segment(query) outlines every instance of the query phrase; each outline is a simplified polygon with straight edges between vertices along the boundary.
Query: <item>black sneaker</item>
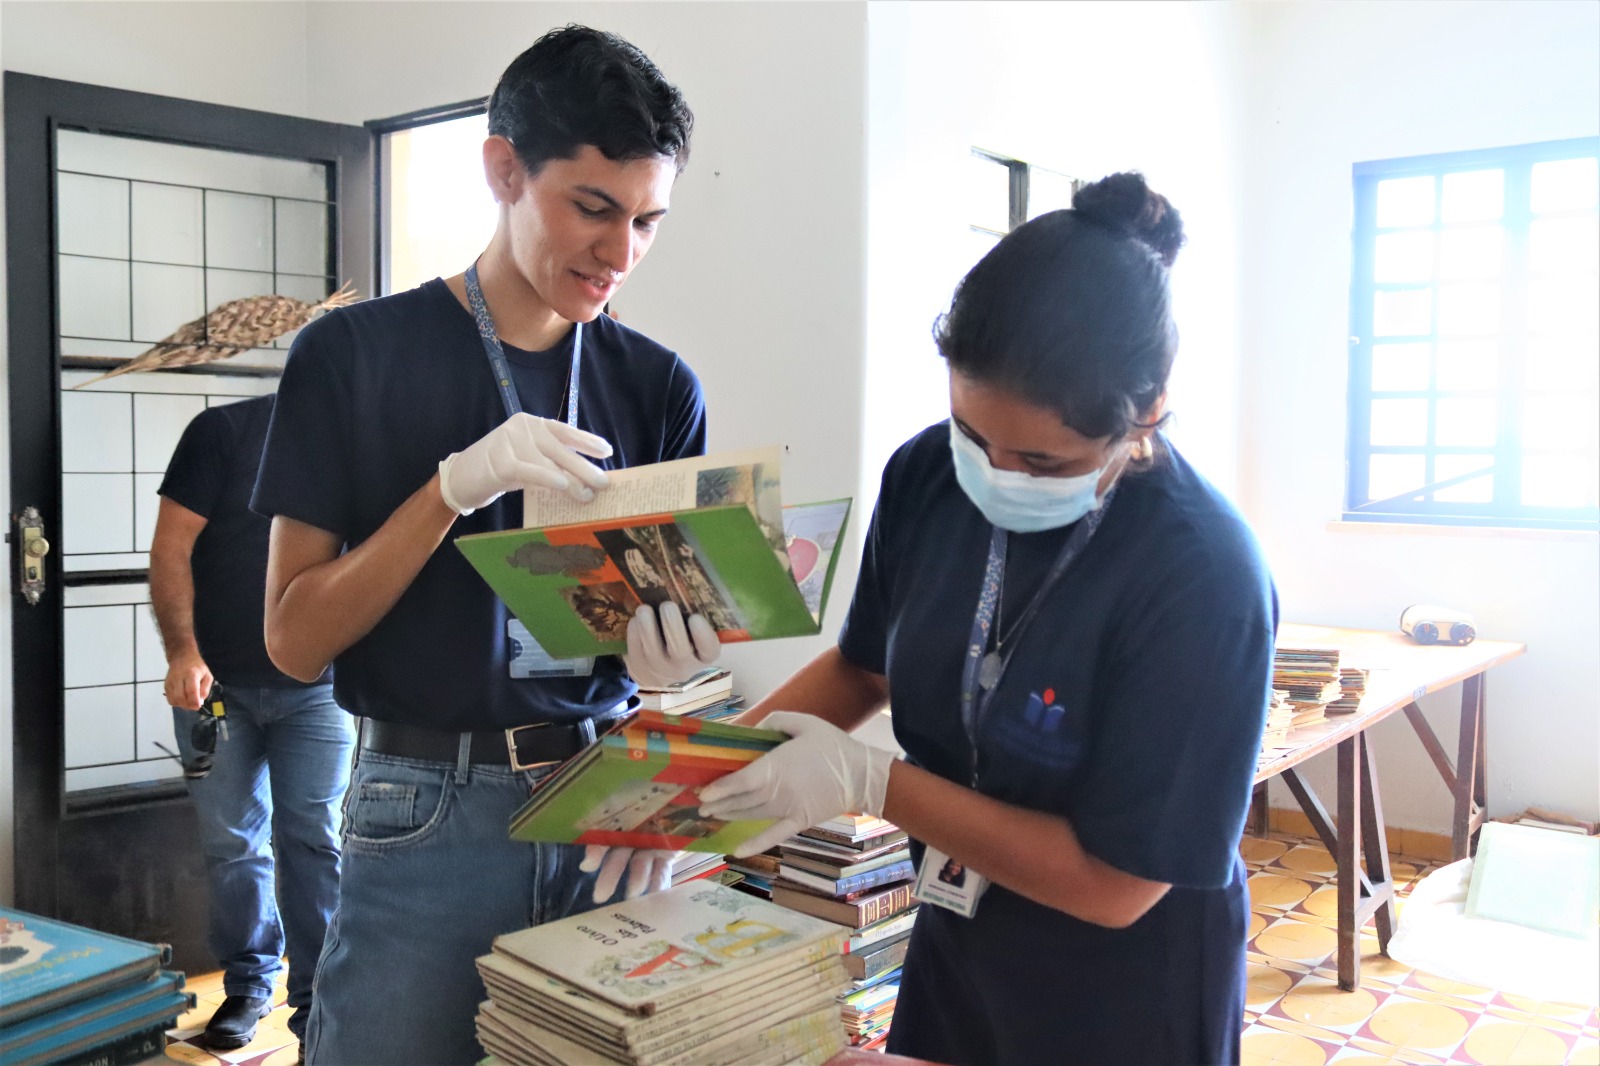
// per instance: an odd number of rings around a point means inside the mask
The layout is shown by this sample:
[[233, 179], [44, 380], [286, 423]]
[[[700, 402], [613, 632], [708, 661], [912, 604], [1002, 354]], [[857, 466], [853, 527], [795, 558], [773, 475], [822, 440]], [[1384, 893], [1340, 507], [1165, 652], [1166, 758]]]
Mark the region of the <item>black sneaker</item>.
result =
[[204, 1043], [210, 1049], [229, 1050], [243, 1047], [254, 1038], [258, 1021], [272, 1010], [270, 997], [229, 995], [212, 1016], [204, 1032]]

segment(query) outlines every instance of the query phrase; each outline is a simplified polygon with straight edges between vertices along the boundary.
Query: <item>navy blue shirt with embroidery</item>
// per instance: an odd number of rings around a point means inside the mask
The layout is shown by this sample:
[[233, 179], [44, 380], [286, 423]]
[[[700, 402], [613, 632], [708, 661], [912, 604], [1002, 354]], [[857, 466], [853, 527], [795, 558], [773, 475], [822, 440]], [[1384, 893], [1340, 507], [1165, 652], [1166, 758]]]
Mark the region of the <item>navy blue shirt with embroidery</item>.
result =
[[[282, 382], [252, 505], [261, 515], [288, 517], [335, 534], [350, 548], [360, 545], [435, 474], [439, 461], [483, 437], [507, 417], [473, 318], [441, 279], [418, 288], [331, 312], [306, 327], [295, 340]], [[522, 493], [511, 493], [457, 521], [405, 592], [373, 630], [335, 659], [335, 696], [352, 715], [458, 732], [582, 718], [606, 713], [635, 691], [618, 657], [601, 657], [588, 677], [511, 679], [507, 610], [452, 543], [465, 534], [521, 527]], [[577, 425], [610, 441], [615, 453], [601, 467], [620, 468], [704, 454], [707, 421], [697, 377], [671, 350], [603, 315], [584, 327]], [[504, 347], [522, 407], [532, 415], [563, 418], [573, 333], [541, 353]]]
[[[1243, 998], [1248, 898], [1238, 854], [1269, 694], [1277, 609], [1275, 593], [1254, 538], [1230, 505], [1164, 440], [1152, 469], [1123, 475], [1097, 532], [1021, 633], [1012, 633], [1006, 620], [1019, 618], [1073, 528], [1010, 536], [998, 630], [1014, 651], [979, 729], [977, 789], [1004, 802], [1064, 816], [1090, 854], [1129, 874], [1174, 886], [1145, 916], [1124, 931], [1099, 927], [991, 885], [971, 920], [925, 904], [910, 947], [889, 1050], [951, 1064], [1237, 1062]], [[944, 422], [903, 444], [885, 470], [853, 601], [838, 645], [850, 663], [888, 677], [896, 738], [913, 764], [969, 786], [972, 751], [960, 714], [962, 669], [992, 529], [956, 482]]]

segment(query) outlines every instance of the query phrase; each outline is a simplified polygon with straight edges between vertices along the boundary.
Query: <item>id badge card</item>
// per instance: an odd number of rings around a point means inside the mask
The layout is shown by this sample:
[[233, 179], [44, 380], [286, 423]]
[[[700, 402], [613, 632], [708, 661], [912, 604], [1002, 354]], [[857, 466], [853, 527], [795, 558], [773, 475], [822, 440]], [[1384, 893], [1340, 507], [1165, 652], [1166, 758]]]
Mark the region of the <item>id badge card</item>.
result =
[[549, 656], [520, 621], [513, 617], [508, 620], [507, 631], [512, 655], [509, 664], [509, 674], [512, 679], [528, 679], [562, 677], [584, 677], [592, 674], [595, 661], [593, 657], [557, 660]]
[[913, 897], [920, 901], [942, 907], [969, 918], [975, 914], [980, 898], [989, 885], [987, 879], [976, 871], [957, 862], [935, 848], [926, 847], [913, 890]]

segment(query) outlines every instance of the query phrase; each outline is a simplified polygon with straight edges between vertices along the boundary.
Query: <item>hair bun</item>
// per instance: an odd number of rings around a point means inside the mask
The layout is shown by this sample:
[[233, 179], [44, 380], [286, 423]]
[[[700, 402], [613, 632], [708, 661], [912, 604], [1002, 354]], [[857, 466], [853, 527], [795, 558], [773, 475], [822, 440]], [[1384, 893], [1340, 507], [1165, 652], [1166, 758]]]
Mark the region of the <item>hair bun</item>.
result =
[[1171, 267], [1185, 239], [1180, 215], [1165, 197], [1149, 189], [1142, 174], [1131, 171], [1113, 174], [1078, 189], [1073, 198], [1073, 210], [1086, 219], [1124, 235], [1134, 237], [1149, 247], [1167, 267]]

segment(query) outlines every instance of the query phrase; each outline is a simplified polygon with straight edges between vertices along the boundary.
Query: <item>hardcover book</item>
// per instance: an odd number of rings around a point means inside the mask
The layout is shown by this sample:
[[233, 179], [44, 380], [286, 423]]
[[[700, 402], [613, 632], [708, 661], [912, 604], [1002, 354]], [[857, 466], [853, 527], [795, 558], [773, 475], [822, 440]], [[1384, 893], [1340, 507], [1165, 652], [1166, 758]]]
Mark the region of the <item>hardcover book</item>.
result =
[[912, 885], [904, 883], [877, 891], [853, 900], [836, 900], [784, 885], [781, 881], [774, 884], [772, 899], [774, 903], [853, 928], [858, 929], [909, 908], [916, 902], [912, 894]]
[[780, 732], [643, 710], [623, 721], [540, 783], [529, 801], [513, 816], [510, 833], [517, 840], [727, 853], [772, 824], [766, 820], [725, 821], [699, 814], [699, 789], [748, 764], [789, 738]]
[[627, 1011], [644, 1017], [710, 993], [741, 986], [779, 972], [837, 960], [847, 933], [840, 927], [719, 885], [694, 882], [498, 937], [493, 950]]
[[755, 452], [682, 460], [610, 472], [611, 486], [586, 505], [546, 489], [525, 492], [525, 528], [464, 536], [455, 543], [547, 654], [560, 659], [624, 653], [627, 624], [642, 603], [657, 607], [669, 601], [710, 621], [724, 643], [818, 633], [837, 562], [836, 549], [849, 517], [850, 499], [787, 507], [781, 505], [776, 447]]
[[168, 947], [139, 942], [0, 906], [0, 1023], [8, 1026], [61, 1005], [85, 998], [120, 984], [131, 983], [153, 975], [170, 955]]

